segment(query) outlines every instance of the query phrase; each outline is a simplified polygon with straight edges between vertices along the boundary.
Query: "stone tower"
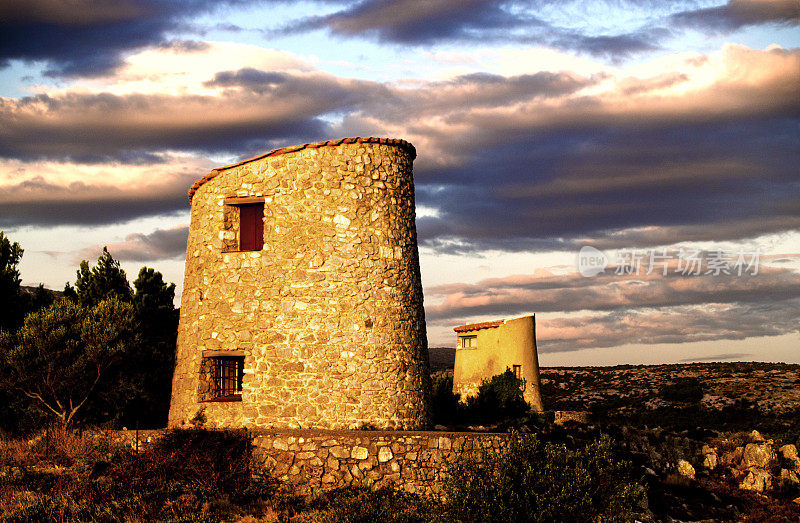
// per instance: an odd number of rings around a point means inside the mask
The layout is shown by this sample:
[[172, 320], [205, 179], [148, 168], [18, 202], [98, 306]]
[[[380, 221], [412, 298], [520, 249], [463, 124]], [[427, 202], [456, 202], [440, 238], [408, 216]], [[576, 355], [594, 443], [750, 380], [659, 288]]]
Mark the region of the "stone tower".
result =
[[514, 319], [505, 319], [459, 326], [454, 329], [457, 335], [456, 352], [454, 369], [453, 392], [461, 395], [463, 400], [470, 396], [476, 395], [483, 380], [488, 380], [509, 368], [523, 384], [523, 397], [533, 410], [541, 411], [544, 409], [541, 392], [541, 386], [536, 339], [535, 314]]
[[285, 148], [213, 171], [190, 187], [191, 215], [169, 426], [185, 426], [201, 411], [208, 426], [349, 429], [362, 427], [420, 429], [429, 424], [430, 377], [416, 234], [412, 165], [416, 149], [403, 139], [350, 138]]

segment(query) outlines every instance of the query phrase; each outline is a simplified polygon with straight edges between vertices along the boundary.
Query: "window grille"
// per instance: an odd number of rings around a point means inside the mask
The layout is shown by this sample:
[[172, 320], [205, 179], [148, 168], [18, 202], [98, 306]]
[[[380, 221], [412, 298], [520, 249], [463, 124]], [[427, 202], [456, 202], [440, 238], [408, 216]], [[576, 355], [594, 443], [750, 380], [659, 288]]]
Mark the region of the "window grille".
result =
[[212, 398], [241, 398], [243, 375], [243, 358], [239, 357], [216, 357], [211, 358], [212, 384]]

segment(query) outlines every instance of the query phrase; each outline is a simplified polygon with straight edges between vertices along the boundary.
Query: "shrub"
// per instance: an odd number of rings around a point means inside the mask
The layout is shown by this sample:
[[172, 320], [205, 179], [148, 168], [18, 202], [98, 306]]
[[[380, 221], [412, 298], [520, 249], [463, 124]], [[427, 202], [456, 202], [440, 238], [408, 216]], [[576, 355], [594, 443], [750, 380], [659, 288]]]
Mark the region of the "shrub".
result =
[[251, 482], [251, 442], [247, 431], [217, 431], [192, 429], [169, 431], [143, 454], [129, 456], [114, 467], [108, 475], [118, 482], [128, 484], [141, 483], [141, 492], [157, 492], [178, 485], [187, 492], [202, 498], [223, 495], [237, 496], [247, 492]]
[[796, 417], [795, 417], [793, 422], [777, 437], [783, 444], [794, 444], [800, 450], [800, 411], [797, 411]]
[[[14, 505], [0, 503], [0, 521], [29, 521], [34, 520], [67, 521], [221, 521], [240, 519], [249, 510], [261, 511], [273, 501], [275, 492], [274, 483], [253, 478], [251, 474], [251, 447], [249, 435], [244, 431], [181, 430], [167, 433], [143, 453], [137, 454], [127, 450], [111, 448], [108, 441], [99, 439], [93, 448], [87, 447], [91, 439], [74, 434], [55, 446], [64, 447], [41, 454], [49, 444], [42, 440], [27, 445], [27, 451], [18, 443], [2, 456], [4, 460], [16, 462], [12, 474], [0, 475], [0, 494], [19, 497], [20, 501]], [[42, 464], [54, 461], [70, 461], [65, 458], [75, 459], [71, 469], [55, 468], [44, 471], [28, 470], [36, 459]]]
[[371, 523], [377, 521], [389, 523], [425, 523], [437, 521], [444, 521], [441, 502], [415, 494], [403, 492], [386, 487], [373, 491], [365, 487], [359, 488], [349, 487], [335, 490], [324, 494], [312, 503], [312, 507], [323, 510], [318, 520], [327, 523]]
[[667, 385], [662, 388], [662, 396], [665, 400], [689, 403], [697, 403], [703, 398], [703, 388], [701, 383], [697, 378], [689, 377], [684, 378], [676, 378], [673, 383]]
[[646, 500], [644, 487], [632, 478], [630, 463], [615, 458], [612, 453], [610, 439], [605, 437], [572, 451], [562, 444], [544, 443], [536, 437], [512, 433], [507, 447], [500, 452], [488, 455], [483, 462], [465, 460], [457, 462], [445, 486], [449, 516], [456, 520], [470, 522], [630, 521], [637, 507]]
[[453, 376], [445, 372], [437, 374], [433, 382], [432, 406], [434, 423], [439, 424], [447, 424], [457, 422], [462, 409], [459, 403], [460, 395], [453, 393]]
[[477, 395], [467, 399], [468, 415], [474, 420], [489, 423], [515, 418], [525, 415], [530, 408], [523, 398], [523, 381], [517, 378], [511, 370], [507, 368], [505, 372], [494, 376], [489, 380], [484, 380], [479, 387]]

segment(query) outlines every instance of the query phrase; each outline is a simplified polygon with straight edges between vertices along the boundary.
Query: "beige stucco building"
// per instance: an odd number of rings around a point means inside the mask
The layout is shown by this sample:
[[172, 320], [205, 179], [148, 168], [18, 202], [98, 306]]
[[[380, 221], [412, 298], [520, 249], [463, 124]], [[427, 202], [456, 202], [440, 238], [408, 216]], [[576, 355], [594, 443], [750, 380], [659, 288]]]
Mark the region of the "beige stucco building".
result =
[[524, 380], [524, 399], [536, 410], [544, 410], [540, 389], [540, 381], [535, 328], [535, 315], [513, 319], [493, 321], [466, 325], [455, 328], [457, 340], [453, 386], [453, 391], [465, 397], [477, 394], [479, 386], [483, 380], [504, 372], [507, 368], [512, 370], [517, 377]]
[[191, 215], [169, 426], [185, 426], [201, 411], [210, 427], [332, 428], [341, 429], [365, 427], [419, 429], [429, 424], [430, 378], [415, 223], [415, 209], [412, 164], [416, 154], [414, 147], [403, 139], [353, 138], [289, 147], [213, 171], [190, 187]]

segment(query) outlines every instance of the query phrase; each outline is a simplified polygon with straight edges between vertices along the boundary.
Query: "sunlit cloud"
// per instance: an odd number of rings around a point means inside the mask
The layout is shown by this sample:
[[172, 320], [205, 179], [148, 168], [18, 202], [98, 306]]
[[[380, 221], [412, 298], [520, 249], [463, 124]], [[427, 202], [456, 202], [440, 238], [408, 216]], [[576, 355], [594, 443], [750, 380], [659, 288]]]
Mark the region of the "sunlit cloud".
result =
[[0, 161], [0, 227], [31, 225], [101, 224], [127, 221], [141, 217], [179, 213], [188, 209], [187, 188], [198, 176], [198, 172], [205, 172], [214, 165], [207, 160], [180, 155], [167, 156], [159, 162], [143, 165], [109, 164], [85, 164], [50, 162], [26, 162], [15, 160]]
[[184, 259], [186, 250], [186, 246], [189, 230], [188, 225], [180, 225], [167, 229], [157, 229], [150, 233], [134, 233], [127, 235], [124, 241], [116, 242], [102, 246], [98, 245], [81, 250], [74, 258], [76, 262], [85, 259], [94, 259], [102, 252], [102, 248], [106, 247], [111, 255], [117, 260], [133, 262], [145, 262], [160, 261], [172, 259]]

